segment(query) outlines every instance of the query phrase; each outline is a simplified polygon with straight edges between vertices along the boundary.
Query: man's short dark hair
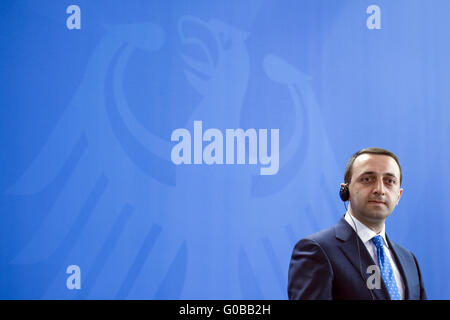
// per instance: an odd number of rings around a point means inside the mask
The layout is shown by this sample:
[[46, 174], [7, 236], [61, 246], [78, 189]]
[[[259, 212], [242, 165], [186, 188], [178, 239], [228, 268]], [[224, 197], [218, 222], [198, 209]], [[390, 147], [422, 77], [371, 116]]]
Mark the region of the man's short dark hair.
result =
[[402, 170], [398, 159], [396, 155], [390, 151], [387, 150], [382, 148], [370, 147], [371, 148], [366, 148], [356, 152], [352, 156], [348, 161], [345, 168], [344, 182], [350, 185], [352, 173], [352, 167], [354, 162], [357, 157], [363, 154], [367, 154], [384, 155], [392, 157], [396, 162], [398, 165], [400, 172], [400, 187], [402, 183]]

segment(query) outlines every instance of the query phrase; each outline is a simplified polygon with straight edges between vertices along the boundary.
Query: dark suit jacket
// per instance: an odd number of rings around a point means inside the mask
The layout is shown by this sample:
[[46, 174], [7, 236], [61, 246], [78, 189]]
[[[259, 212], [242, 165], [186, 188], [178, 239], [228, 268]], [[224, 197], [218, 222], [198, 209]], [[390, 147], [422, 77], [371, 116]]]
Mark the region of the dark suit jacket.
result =
[[[368, 289], [366, 280], [374, 273], [367, 273], [367, 267], [375, 264], [365, 246], [351, 226], [342, 218], [335, 226], [307, 237], [299, 241], [294, 248], [289, 268], [288, 283], [288, 299], [347, 299], [386, 300], [390, 299], [387, 289], [382, 280], [380, 289]], [[426, 299], [426, 295], [419, 266], [417, 260], [413, 254], [399, 245], [389, 240], [386, 235], [389, 246], [405, 285], [405, 299], [413, 300]], [[357, 245], [356, 241], [359, 241], [359, 255]]]

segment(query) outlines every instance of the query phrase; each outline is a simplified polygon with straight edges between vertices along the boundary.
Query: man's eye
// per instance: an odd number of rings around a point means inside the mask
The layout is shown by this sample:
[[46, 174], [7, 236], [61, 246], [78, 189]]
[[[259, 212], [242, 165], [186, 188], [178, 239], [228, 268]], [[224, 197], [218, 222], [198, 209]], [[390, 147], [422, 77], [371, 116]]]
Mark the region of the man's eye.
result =
[[371, 179], [368, 177], [363, 177], [362, 180], [364, 182], [370, 182]]
[[390, 178], [386, 178], [385, 181], [388, 185], [392, 186], [395, 185], [396, 181], [395, 179]]

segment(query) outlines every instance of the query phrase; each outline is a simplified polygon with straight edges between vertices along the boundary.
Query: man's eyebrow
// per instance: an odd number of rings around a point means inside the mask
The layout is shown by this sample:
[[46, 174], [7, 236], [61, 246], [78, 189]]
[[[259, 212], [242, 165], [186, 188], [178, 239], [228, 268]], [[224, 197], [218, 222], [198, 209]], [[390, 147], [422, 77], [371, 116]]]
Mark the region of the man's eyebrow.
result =
[[[373, 171], [367, 171], [362, 173], [358, 176], [360, 177], [364, 175], [377, 175], [377, 173]], [[390, 176], [396, 178], [397, 178], [395, 174], [388, 172], [386, 173], [382, 174], [386, 176]]]
[[376, 174], [376, 172], [370, 171], [366, 171], [362, 173], [358, 176], [360, 177], [364, 175], [372, 174]]

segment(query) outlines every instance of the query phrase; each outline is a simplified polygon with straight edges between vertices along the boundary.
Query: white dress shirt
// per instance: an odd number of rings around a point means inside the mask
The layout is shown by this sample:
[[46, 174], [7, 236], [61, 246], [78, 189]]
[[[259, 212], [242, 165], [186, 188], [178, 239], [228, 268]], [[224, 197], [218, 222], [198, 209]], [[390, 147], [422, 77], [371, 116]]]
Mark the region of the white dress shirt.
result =
[[[380, 267], [379, 265], [376, 246], [371, 240], [374, 236], [378, 235], [375, 232], [362, 223], [356, 218], [347, 211], [344, 218], [355, 231], [355, 226], [356, 224], [357, 233], [360, 238], [364, 244], [375, 263]], [[397, 285], [401, 299], [404, 300], [405, 298], [405, 289], [403, 281], [398, 268], [389, 249], [385, 234], [385, 226], [384, 223], [382, 229], [379, 234], [383, 240], [383, 248], [386, 255], [389, 259], [390, 263], [392, 267]], [[353, 217], [354, 223], [352, 220]]]

